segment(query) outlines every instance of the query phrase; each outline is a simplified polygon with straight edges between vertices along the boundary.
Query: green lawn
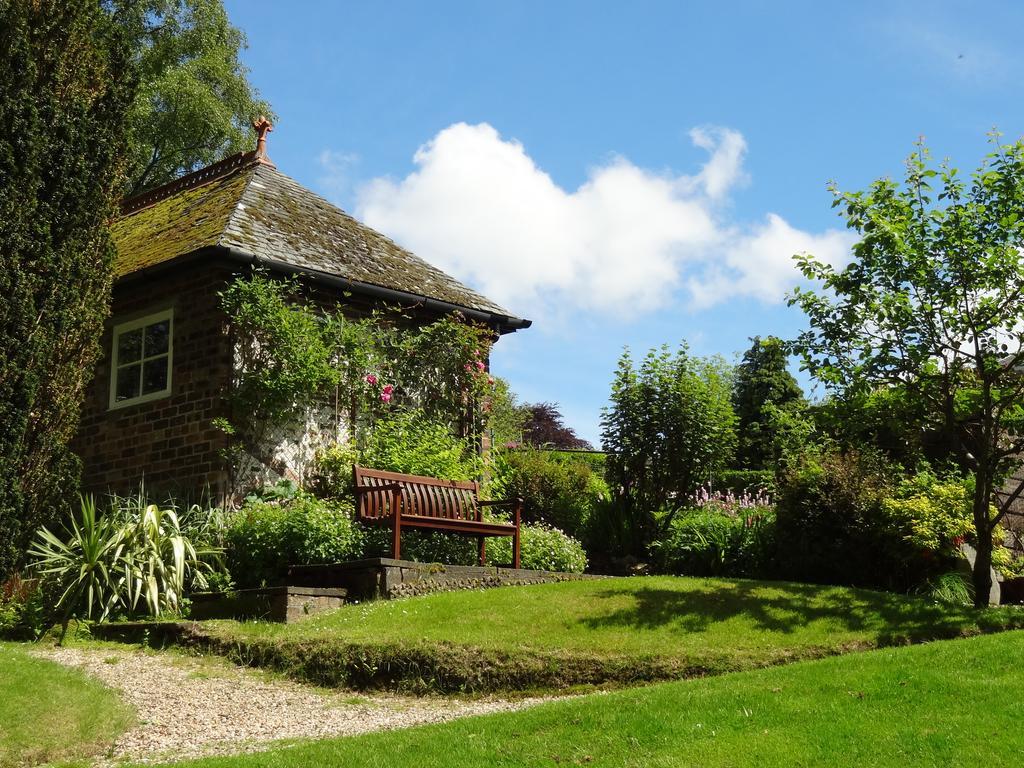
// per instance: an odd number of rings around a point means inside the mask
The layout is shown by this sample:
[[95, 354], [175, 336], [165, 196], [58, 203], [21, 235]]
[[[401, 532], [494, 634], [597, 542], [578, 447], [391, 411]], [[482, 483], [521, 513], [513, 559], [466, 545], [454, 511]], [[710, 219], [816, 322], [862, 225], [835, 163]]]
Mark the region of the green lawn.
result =
[[409, 599], [347, 606], [326, 616], [294, 625], [210, 621], [205, 627], [225, 650], [244, 662], [270, 666], [317, 683], [392, 686], [407, 677], [425, 690], [499, 690], [608, 682], [626, 683], [728, 672], [855, 650], [1024, 626], [1024, 610], [1002, 609], [980, 612], [892, 594], [810, 585], [733, 580], [653, 577], [583, 581], [469, 592], [453, 592]]
[[1010, 633], [868, 652], [706, 679], [669, 683], [555, 702], [517, 713], [479, 717], [436, 726], [309, 743], [259, 754], [189, 763], [204, 768], [275, 768], [331, 766], [350, 768], [400, 766], [463, 768], [491, 766], [543, 767], [560, 765], [672, 767], [872, 766], [876, 768], [955, 765], [1016, 766], [1024, 759], [1024, 733], [1020, 726], [1020, 702], [1024, 700], [1024, 633]]
[[29, 656], [21, 645], [0, 643], [0, 764], [3, 768], [52, 762], [77, 760], [103, 752], [133, 720], [133, 714], [114, 692], [77, 671]]

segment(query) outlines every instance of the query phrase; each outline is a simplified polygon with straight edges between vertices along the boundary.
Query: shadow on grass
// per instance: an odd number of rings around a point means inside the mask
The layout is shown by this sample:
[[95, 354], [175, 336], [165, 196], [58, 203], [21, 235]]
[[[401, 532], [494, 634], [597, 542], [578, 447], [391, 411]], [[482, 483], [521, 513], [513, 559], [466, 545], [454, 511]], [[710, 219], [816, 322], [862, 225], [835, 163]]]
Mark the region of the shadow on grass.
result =
[[722, 583], [679, 590], [651, 587], [625, 592], [609, 588], [595, 597], [619, 600], [630, 596], [633, 605], [602, 615], [582, 619], [580, 623], [592, 629], [603, 628], [668, 629], [688, 633], [706, 633], [719, 623], [742, 616], [754, 629], [789, 635], [816, 622], [827, 622], [830, 629], [863, 634], [879, 646], [959, 636], [965, 633], [996, 631], [1024, 626], [1024, 611], [1014, 613], [1001, 609], [986, 611], [941, 604], [897, 594], [851, 590], [819, 585], [734, 581], [727, 587]]

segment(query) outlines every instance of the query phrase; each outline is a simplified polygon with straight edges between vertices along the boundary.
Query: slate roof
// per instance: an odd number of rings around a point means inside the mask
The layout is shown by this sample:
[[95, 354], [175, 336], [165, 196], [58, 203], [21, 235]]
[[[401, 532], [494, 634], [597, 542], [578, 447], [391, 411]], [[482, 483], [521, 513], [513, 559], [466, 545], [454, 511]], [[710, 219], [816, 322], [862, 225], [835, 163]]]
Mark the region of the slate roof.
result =
[[354, 218], [249, 152], [231, 158], [123, 203], [122, 214], [111, 227], [118, 254], [114, 267], [117, 278], [173, 261], [202, 250], [221, 247], [302, 270], [408, 294], [506, 318], [509, 329], [529, 326], [498, 305]]

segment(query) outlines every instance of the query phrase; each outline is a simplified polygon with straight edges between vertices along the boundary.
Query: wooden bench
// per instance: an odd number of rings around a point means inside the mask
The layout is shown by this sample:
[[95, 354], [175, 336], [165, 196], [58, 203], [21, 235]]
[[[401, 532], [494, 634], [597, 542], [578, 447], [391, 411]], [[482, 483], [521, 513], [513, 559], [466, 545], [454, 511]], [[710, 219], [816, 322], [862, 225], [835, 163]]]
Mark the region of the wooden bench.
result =
[[[479, 538], [479, 564], [484, 565], [486, 560], [485, 536], [513, 536], [513, 568], [520, 568], [520, 522], [522, 510], [522, 500], [483, 501], [479, 500], [479, 484], [475, 482], [461, 482], [371, 469], [355, 465], [354, 480], [357, 515], [362, 521], [379, 525], [389, 524], [393, 528], [392, 557], [400, 560], [401, 548], [400, 535], [404, 528], [435, 529]], [[510, 506], [514, 523], [483, 521], [483, 508]]]

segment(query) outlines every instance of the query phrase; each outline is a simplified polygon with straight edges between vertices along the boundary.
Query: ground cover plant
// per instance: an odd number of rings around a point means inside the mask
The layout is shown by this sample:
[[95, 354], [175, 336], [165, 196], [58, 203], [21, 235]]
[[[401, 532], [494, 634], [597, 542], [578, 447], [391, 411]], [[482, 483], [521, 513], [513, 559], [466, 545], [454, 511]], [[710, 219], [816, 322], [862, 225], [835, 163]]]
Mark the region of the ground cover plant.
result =
[[687, 765], [767, 768], [800, 765], [870, 765], [876, 768], [947, 765], [1012, 765], [1019, 762], [1018, 703], [1024, 695], [1024, 636], [1017, 632], [839, 657], [699, 681], [685, 681], [549, 703], [517, 713], [476, 717], [447, 724], [297, 745], [260, 754], [203, 760], [186, 764], [200, 768], [233, 768], [410, 765], [435, 767], [590, 765], [662, 767]]
[[81, 673], [29, 655], [23, 646], [0, 642], [0, 767], [19, 766], [81, 759], [104, 751], [133, 721], [132, 711], [112, 691]]
[[347, 606], [331, 614], [293, 625], [207, 621], [202, 628], [206, 645], [243, 663], [275, 668], [297, 678], [321, 684], [431, 691], [504, 691], [602, 683], [625, 684], [735, 671], [856, 650], [1024, 626], [1024, 613], [1010, 609], [980, 610], [898, 595], [833, 587], [737, 580], [651, 577], [591, 580], [471, 592], [454, 592], [402, 600]]

